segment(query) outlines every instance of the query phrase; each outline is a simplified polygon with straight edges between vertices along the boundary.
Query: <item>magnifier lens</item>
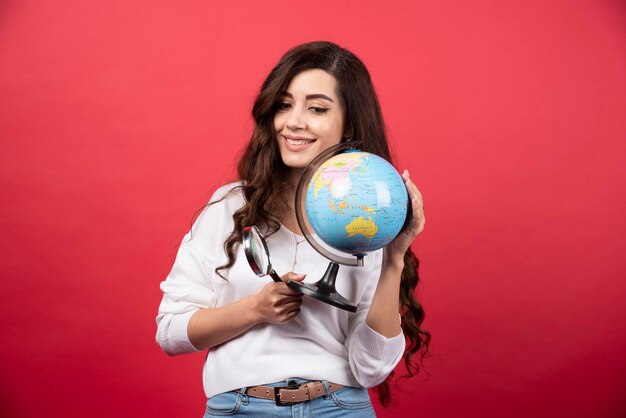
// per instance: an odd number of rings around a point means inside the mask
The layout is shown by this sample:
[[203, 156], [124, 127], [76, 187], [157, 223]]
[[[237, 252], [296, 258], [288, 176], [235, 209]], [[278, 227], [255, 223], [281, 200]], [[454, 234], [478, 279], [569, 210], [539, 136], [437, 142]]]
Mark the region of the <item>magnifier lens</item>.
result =
[[252, 254], [257, 265], [261, 271], [265, 274], [269, 274], [269, 257], [265, 250], [262, 239], [255, 229], [254, 231], [253, 229], [251, 237], [251, 246]]

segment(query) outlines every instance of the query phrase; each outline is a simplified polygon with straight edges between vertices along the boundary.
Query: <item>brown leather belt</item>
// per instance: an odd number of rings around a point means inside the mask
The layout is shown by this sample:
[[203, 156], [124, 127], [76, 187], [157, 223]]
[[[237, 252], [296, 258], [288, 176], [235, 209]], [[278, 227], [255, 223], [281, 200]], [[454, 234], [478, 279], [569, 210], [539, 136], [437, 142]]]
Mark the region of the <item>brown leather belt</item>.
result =
[[[325, 395], [325, 389], [322, 381], [315, 381], [311, 382], [277, 387], [269, 386], [254, 386], [246, 388], [244, 394], [253, 397], [271, 400], [275, 401], [277, 406], [286, 406], [306, 401], [312, 400]], [[331, 393], [340, 389], [345, 386], [329, 382], [328, 385]]]

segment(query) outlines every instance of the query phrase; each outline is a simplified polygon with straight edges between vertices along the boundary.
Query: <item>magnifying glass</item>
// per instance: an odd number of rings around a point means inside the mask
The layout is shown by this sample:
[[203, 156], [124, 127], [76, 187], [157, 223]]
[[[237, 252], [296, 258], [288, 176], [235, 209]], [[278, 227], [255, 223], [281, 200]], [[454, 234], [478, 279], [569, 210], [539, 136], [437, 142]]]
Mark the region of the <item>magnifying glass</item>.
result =
[[276, 282], [282, 282], [281, 278], [275, 271], [271, 265], [268, 249], [263, 236], [256, 226], [244, 227], [243, 234], [243, 238], [244, 252], [248, 262], [253, 271], [257, 276], [262, 277], [268, 275]]

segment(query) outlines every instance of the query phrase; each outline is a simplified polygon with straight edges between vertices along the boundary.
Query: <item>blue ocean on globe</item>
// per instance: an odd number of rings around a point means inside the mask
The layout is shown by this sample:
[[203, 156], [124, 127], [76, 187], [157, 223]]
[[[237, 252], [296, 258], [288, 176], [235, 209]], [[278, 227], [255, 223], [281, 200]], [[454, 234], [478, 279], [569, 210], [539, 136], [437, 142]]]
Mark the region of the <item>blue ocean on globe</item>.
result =
[[320, 240], [334, 249], [355, 255], [359, 255], [382, 248], [395, 238], [405, 224], [408, 208], [408, 195], [402, 178], [392, 165], [382, 158], [370, 153], [359, 151], [348, 151], [329, 158], [315, 172], [307, 188], [305, 199], [305, 210], [309, 223]]

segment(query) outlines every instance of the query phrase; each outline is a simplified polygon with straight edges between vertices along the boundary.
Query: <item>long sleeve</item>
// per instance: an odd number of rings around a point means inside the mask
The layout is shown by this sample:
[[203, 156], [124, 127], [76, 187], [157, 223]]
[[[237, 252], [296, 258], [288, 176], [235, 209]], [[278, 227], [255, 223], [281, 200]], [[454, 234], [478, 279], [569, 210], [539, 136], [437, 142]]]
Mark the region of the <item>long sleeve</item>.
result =
[[217, 300], [211, 278], [211, 265], [202, 253], [189, 242], [183, 242], [180, 247], [173, 267], [170, 273], [160, 286], [163, 296], [156, 319], [157, 327], [156, 341], [167, 354], [174, 355], [197, 351], [190, 342], [187, 333], [187, 325], [192, 315], [201, 308], [217, 306]]
[[224, 260], [223, 250], [224, 234], [232, 228], [232, 220], [228, 211], [223, 210], [226, 203], [220, 200], [234, 187], [228, 185], [219, 189], [211, 200], [218, 203], [208, 205], [183, 240], [179, 248], [172, 270], [160, 286], [163, 296], [156, 319], [157, 325], [156, 341], [167, 354], [174, 355], [198, 351], [189, 341], [187, 329], [190, 318], [198, 309], [218, 306], [218, 299], [214, 285], [215, 275], [215, 267], [221, 265]]
[[380, 272], [380, 263], [382, 259], [382, 249], [378, 258], [377, 267], [370, 272], [377, 276], [370, 278], [369, 283], [360, 301], [358, 311], [349, 319], [349, 330], [346, 340], [346, 346], [348, 350], [348, 359], [351, 370], [358, 382], [364, 387], [372, 387], [382, 383], [400, 361], [405, 348], [405, 340], [403, 332], [392, 338], [384, 337], [369, 327], [365, 321], [376, 289]]

